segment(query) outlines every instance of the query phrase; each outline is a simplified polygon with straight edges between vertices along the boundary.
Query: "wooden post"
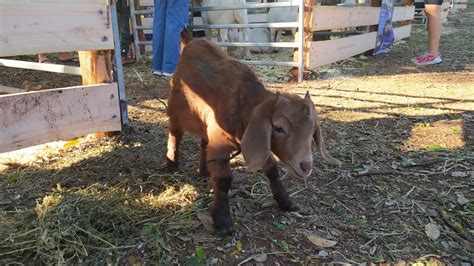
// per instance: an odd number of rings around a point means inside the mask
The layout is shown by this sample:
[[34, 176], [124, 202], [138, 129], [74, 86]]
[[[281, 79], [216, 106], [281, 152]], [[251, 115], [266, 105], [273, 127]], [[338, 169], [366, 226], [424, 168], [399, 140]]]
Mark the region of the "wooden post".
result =
[[[414, 4], [414, 0], [404, 0], [403, 2], [403, 6], [412, 6]], [[403, 26], [411, 24], [411, 20], [407, 20], [406, 21], [402, 21], [401, 20], [400, 25]]]
[[[82, 85], [92, 85], [104, 83], [109, 83], [113, 82], [112, 73], [111, 50], [100, 50], [98, 51], [78, 51], [79, 55], [80, 65], [82, 77]], [[100, 132], [93, 135], [97, 138], [101, 138], [113, 136], [116, 132]]]
[[[371, 0], [371, 6], [374, 7], [381, 7], [381, 2], [383, 1], [379, 0]], [[369, 26], [369, 32], [377, 31], [378, 29], [378, 23], [377, 25], [373, 25]]]
[[[303, 53], [304, 57], [304, 67], [307, 68], [310, 66], [310, 53], [311, 45], [313, 38], [312, 30], [313, 20], [313, 9], [316, 5], [316, 0], [304, 0], [304, 45]], [[298, 68], [293, 67], [291, 71], [291, 80], [298, 80]], [[298, 52], [296, 48], [293, 55], [294, 62], [298, 62]], [[295, 37], [297, 41], [299, 38], [299, 33]]]
[[113, 82], [112, 75], [111, 50], [100, 50], [98, 51], [79, 51], [79, 55], [80, 65], [82, 76], [82, 81], [83, 85], [93, 85], [103, 83], [109, 83]]
[[[337, 5], [339, 1], [337, 0], [322, 0], [321, 2], [321, 6], [335, 6]], [[329, 34], [327, 35], [315, 35], [313, 36], [313, 40], [316, 41], [330, 40], [330, 36]], [[331, 29], [327, 29], [329, 30], [315, 31], [315, 33], [330, 33], [331, 31]]]

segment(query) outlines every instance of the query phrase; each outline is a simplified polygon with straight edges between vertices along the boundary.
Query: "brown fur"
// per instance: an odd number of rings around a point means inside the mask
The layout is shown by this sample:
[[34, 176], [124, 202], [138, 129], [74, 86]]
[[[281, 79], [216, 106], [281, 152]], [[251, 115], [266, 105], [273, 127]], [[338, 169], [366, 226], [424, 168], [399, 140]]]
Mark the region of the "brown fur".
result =
[[249, 170], [253, 171], [262, 169], [269, 178], [271, 187], [275, 198], [283, 210], [295, 210], [294, 206], [291, 202], [279, 178], [277, 164], [272, 153], [278, 156], [296, 175], [305, 177], [310, 175], [312, 167], [311, 142], [314, 137], [324, 157], [334, 164], [340, 163], [325, 152], [315, 108], [308, 93], [304, 100], [297, 96], [275, 94], [266, 90], [250, 67], [226, 55], [215, 44], [203, 39], [191, 40], [189, 32], [183, 31], [182, 36], [184, 48], [175, 73], [170, 83], [171, 87], [168, 109], [170, 121], [167, 160], [169, 168], [176, 168], [178, 164], [179, 143], [183, 133], [187, 132], [199, 136], [202, 141], [200, 175], [211, 175], [214, 193], [213, 207], [211, 211], [215, 226], [219, 234], [230, 234], [232, 230], [232, 223], [229, 210], [228, 193], [232, 178], [229, 162], [230, 153], [241, 148]]

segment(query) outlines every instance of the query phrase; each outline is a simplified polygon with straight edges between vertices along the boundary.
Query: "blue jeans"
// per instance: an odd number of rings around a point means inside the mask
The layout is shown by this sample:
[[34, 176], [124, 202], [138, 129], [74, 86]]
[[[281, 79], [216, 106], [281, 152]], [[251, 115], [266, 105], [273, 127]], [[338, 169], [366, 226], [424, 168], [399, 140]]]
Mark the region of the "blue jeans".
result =
[[188, 22], [189, 0], [154, 0], [153, 36], [153, 58], [152, 69], [155, 71], [159, 71], [171, 73], [175, 72], [177, 62], [180, 55], [180, 33]]

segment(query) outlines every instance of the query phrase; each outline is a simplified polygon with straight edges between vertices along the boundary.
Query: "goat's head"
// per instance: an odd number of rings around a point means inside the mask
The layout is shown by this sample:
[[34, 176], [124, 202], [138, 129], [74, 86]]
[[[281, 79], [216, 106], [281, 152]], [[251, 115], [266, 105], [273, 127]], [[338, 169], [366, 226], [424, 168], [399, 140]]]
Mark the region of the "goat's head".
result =
[[251, 120], [244, 133], [241, 143], [242, 152], [247, 165], [247, 171], [254, 171], [261, 169], [273, 152], [279, 159], [285, 163], [293, 174], [299, 177], [306, 178], [312, 173], [312, 160], [311, 145], [313, 138], [319, 147], [323, 158], [331, 164], [340, 165], [339, 161], [331, 157], [326, 151], [320, 128], [316, 110], [308, 92], [303, 100], [299, 96], [277, 94], [275, 98], [271, 98], [266, 100], [255, 108], [252, 114]]

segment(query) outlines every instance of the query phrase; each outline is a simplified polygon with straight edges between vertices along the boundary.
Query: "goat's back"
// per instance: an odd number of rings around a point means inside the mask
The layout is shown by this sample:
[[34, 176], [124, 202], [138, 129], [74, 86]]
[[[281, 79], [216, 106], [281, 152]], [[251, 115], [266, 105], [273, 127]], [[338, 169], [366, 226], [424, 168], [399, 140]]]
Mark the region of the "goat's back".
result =
[[195, 39], [187, 43], [178, 62], [175, 74], [173, 78], [169, 109], [173, 109], [173, 106], [180, 106], [178, 110], [172, 110], [190, 114], [206, 126], [212, 120], [217, 122], [227, 133], [240, 138], [247, 123], [253, 109], [263, 98], [269, 94], [250, 67], [228, 56], [216, 45], [204, 39]]

